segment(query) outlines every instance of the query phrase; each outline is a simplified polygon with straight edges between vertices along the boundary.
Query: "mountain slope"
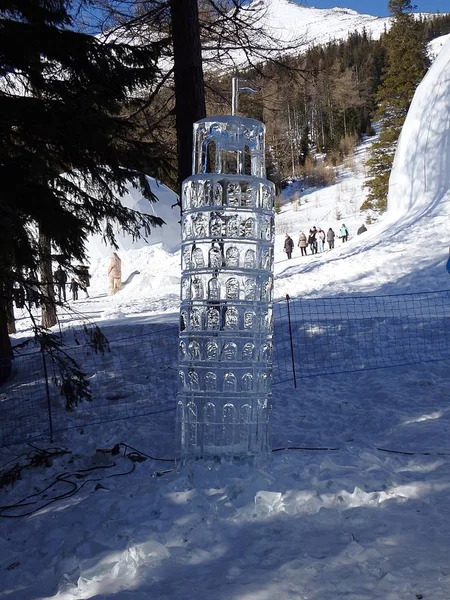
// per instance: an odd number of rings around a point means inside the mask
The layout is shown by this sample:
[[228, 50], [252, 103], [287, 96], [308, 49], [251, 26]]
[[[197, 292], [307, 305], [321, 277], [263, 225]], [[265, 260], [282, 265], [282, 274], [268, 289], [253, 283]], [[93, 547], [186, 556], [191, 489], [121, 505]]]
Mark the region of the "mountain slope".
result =
[[389, 27], [391, 19], [377, 17], [365, 14], [361, 14], [351, 9], [336, 7], [332, 9], [320, 9], [302, 6], [290, 0], [254, 0], [251, 6], [254, 10], [262, 11], [264, 15], [262, 19], [268, 28], [285, 42], [296, 38], [300, 35], [304, 37], [304, 48], [311, 45], [324, 44], [335, 39], [346, 39], [351, 32], [357, 31], [361, 32], [365, 29], [368, 34], [375, 39], [379, 38], [384, 29]]
[[[254, 30], [261, 33], [256, 35], [256, 45], [267, 36], [277, 42], [273, 44], [264, 43], [254, 52], [231, 49], [221, 63], [224, 70], [236, 67], [244, 68], [248, 67], [250, 58], [253, 64], [269, 58], [274, 59], [281, 56], [301, 54], [312, 46], [323, 45], [335, 40], [346, 40], [355, 30], [361, 34], [364, 30], [371, 39], [379, 39], [382, 33], [390, 28], [392, 17], [379, 17], [366, 14], [361, 14], [352, 9], [339, 7], [335, 7], [331, 9], [320, 9], [301, 5], [292, 0], [251, 0], [240, 16], [243, 20], [248, 19]], [[415, 13], [416, 17], [428, 18], [432, 13]], [[268, 50], [265, 46], [275, 46], [275, 50]], [[203, 56], [208, 57], [209, 53], [206, 49]]]
[[[368, 227], [368, 233], [355, 237], [355, 227], [351, 227], [352, 239], [347, 243], [326, 254], [309, 257], [306, 261], [298, 257], [291, 261], [281, 261], [277, 266], [276, 293], [278, 298], [284, 294], [321, 296], [354, 293], [376, 294], [394, 293], [400, 289], [411, 292], [447, 289], [450, 282], [444, 267], [448, 257], [450, 208], [450, 36], [431, 68], [417, 89], [403, 127], [394, 162], [391, 178], [387, 212], [377, 224]], [[359, 192], [347, 184], [347, 190], [342, 190], [342, 183], [335, 186], [335, 203], [329, 202], [336, 215], [327, 215], [327, 221], [317, 218], [325, 213], [317, 207], [323, 207], [324, 197], [333, 193], [330, 187], [303, 198], [316, 206], [308, 210], [309, 221], [302, 220], [301, 211], [308, 211], [306, 203], [296, 214], [289, 206], [281, 217], [291, 225], [290, 232], [298, 235], [297, 230], [315, 224], [323, 228], [338, 225], [336, 210], [340, 211], [347, 224], [351, 224], [352, 212], [345, 208], [345, 202], [339, 202], [339, 195], [348, 201]]]

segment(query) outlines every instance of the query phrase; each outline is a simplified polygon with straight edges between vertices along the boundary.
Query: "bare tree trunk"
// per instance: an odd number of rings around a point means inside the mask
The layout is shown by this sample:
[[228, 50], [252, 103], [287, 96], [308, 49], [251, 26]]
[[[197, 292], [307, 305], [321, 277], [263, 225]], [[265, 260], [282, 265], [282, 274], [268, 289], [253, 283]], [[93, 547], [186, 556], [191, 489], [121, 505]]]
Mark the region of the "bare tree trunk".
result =
[[178, 182], [180, 191], [182, 181], [192, 174], [193, 123], [206, 116], [203, 73], [197, 0], [171, 0], [172, 36], [173, 43], [175, 91], [176, 106], [175, 110], [178, 147]]
[[12, 351], [10, 339], [8, 333], [7, 304], [8, 299], [7, 292], [7, 283], [4, 278], [0, 278], [0, 384], [6, 381], [9, 377], [11, 373], [12, 359]]
[[8, 334], [10, 335], [16, 333], [13, 300], [13, 283], [12, 278], [6, 279], [5, 285], [6, 297], [5, 301], [7, 324]]
[[291, 121], [290, 106], [288, 101], [287, 105], [288, 113], [288, 121], [289, 137], [290, 143], [291, 157], [292, 173], [292, 177], [295, 177], [295, 171], [294, 152], [294, 148], [293, 143], [294, 145], [292, 126]]
[[12, 299], [7, 302], [7, 324], [8, 334], [12, 334], [16, 333], [15, 319], [14, 314], [13, 302]]
[[49, 329], [57, 323], [57, 319], [55, 301], [55, 295], [53, 283], [52, 261], [51, 254], [51, 240], [47, 235], [40, 230], [39, 235], [39, 249], [40, 275], [42, 299], [41, 303], [42, 313], [42, 326]]

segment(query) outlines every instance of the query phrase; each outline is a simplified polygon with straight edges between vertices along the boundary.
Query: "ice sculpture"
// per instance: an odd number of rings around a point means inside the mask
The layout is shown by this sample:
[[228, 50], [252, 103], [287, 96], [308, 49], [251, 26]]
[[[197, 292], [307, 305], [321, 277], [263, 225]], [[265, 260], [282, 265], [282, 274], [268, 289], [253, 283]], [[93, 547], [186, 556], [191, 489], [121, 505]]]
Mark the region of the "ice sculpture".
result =
[[194, 123], [193, 175], [184, 181], [182, 192], [182, 266], [179, 359], [179, 376], [180, 386], [177, 405], [177, 459], [182, 462], [192, 459], [225, 457], [237, 459], [259, 456], [269, 451], [269, 417], [271, 393], [273, 255], [274, 229], [274, 185], [265, 178], [265, 126], [258, 121], [236, 116], [216, 116]]

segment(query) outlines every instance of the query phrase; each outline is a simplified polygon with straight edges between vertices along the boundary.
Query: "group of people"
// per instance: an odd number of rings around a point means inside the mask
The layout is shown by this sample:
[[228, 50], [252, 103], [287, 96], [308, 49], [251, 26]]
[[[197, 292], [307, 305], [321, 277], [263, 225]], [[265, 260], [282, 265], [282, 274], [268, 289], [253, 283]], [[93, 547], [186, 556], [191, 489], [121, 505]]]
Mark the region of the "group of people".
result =
[[[88, 288], [90, 285], [90, 274], [87, 266], [81, 265], [73, 267], [73, 275], [69, 283], [69, 288], [72, 294], [72, 301], [78, 300], [78, 292], [80, 288], [85, 293], [85, 297], [89, 298]], [[121, 289], [121, 260], [117, 253], [113, 252], [110, 257], [110, 261], [108, 269], [109, 294], [114, 294]], [[66, 289], [68, 282], [68, 276], [60, 264], [54, 273], [54, 281], [56, 285], [56, 289], [59, 302], [66, 301]]]
[[[72, 293], [72, 300], [78, 300], [78, 289], [83, 290], [87, 298], [89, 298], [88, 288], [90, 285], [90, 274], [87, 266], [79, 265], [73, 268], [73, 276], [69, 284], [69, 288]], [[121, 289], [121, 260], [117, 253], [113, 252], [110, 257], [110, 262], [108, 266], [108, 272], [109, 294], [114, 294]], [[59, 302], [66, 301], [66, 288], [68, 281], [68, 277], [60, 264], [54, 274], [54, 280], [56, 285], [58, 298]]]
[[[81, 265], [73, 267], [73, 275], [68, 287], [72, 293], [72, 300], [78, 300], [78, 290], [81, 289], [86, 294], [86, 298], [89, 298], [88, 288], [90, 285], [91, 278], [88, 267]], [[114, 294], [120, 290], [122, 286], [122, 262], [116, 252], [113, 252], [110, 257], [110, 261], [108, 267], [108, 273], [109, 293]], [[59, 302], [66, 301], [66, 288], [68, 281], [67, 274], [60, 264], [53, 275]]]
[[[69, 288], [72, 294], [72, 301], [78, 300], [78, 290], [80, 289], [85, 292], [85, 297], [89, 298], [88, 288], [90, 285], [90, 276], [88, 267], [83, 265], [80, 265], [73, 267], [73, 275], [69, 284]], [[68, 276], [61, 266], [60, 264], [54, 274], [54, 280], [56, 285], [58, 298], [59, 302], [66, 301], [66, 288], [68, 281]]]
[[[302, 256], [306, 256], [308, 245], [312, 254], [317, 254], [325, 251], [325, 245], [327, 242], [329, 250], [333, 249], [335, 244], [335, 238], [337, 237], [341, 239], [343, 243], [347, 241], [349, 236], [349, 231], [345, 224], [343, 223], [337, 235], [331, 227], [326, 232], [319, 227], [314, 226], [309, 230], [309, 234], [307, 235], [302, 231], [299, 233], [298, 246], [300, 248]], [[289, 260], [291, 258], [294, 247], [294, 242], [290, 236], [286, 234], [283, 251], [284, 250]]]

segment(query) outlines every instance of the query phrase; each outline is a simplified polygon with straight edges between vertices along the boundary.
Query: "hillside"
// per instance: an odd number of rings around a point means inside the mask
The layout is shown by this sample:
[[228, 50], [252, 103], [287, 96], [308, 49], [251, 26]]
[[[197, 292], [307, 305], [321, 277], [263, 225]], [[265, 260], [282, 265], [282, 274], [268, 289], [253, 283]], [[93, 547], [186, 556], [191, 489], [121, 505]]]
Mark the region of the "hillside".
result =
[[364, 29], [373, 39], [378, 39], [385, 29], [389, 28], [390, 18], [382, 18], [365, 14], [361, 14], [354, 10], [340, 7], [329, 9], [320, 9], [299, 4], [291, 0], [253, 0], [251, 7], [255, 10], [261, 10], [264, 14], [263, 20], [267, 27], [271, 29], [286, 41], [296, 38], [300, 34], [305, 37], [304, 44], [305, 48], [311, 45], [321, 45], [333, 40], [346, 39], [351, 32], [357, 31], [361, 33]]
[[[355, 10], [338, 6], [330, 9], [320, 9], [313, 6], [305, 6], [292, 0], [252, 0], [249, 5], [249, 11], [252, 20], [257, 16], [257, 24], [275, 38], [279, 40], [278, 48], [272, 55], [283, 54], [295, 39], [298, 43], [297, 48], [287, 51], [293, 54], [303, 53], [311, 46], [324, 45], [332, 41], [346, 40], [352, 32], [365, 33], [374, 40], [379, 39], [382, 33], [390, 28], [391, 17], [380, 17], [359, 13]], [[236, 53], [231, 53], [231, 57], [238, 64], [244, 64], [245, 60]], [[426, 13], [416, 13], [417, 17], [422, 17], [426, 18], [433, 15]]]

